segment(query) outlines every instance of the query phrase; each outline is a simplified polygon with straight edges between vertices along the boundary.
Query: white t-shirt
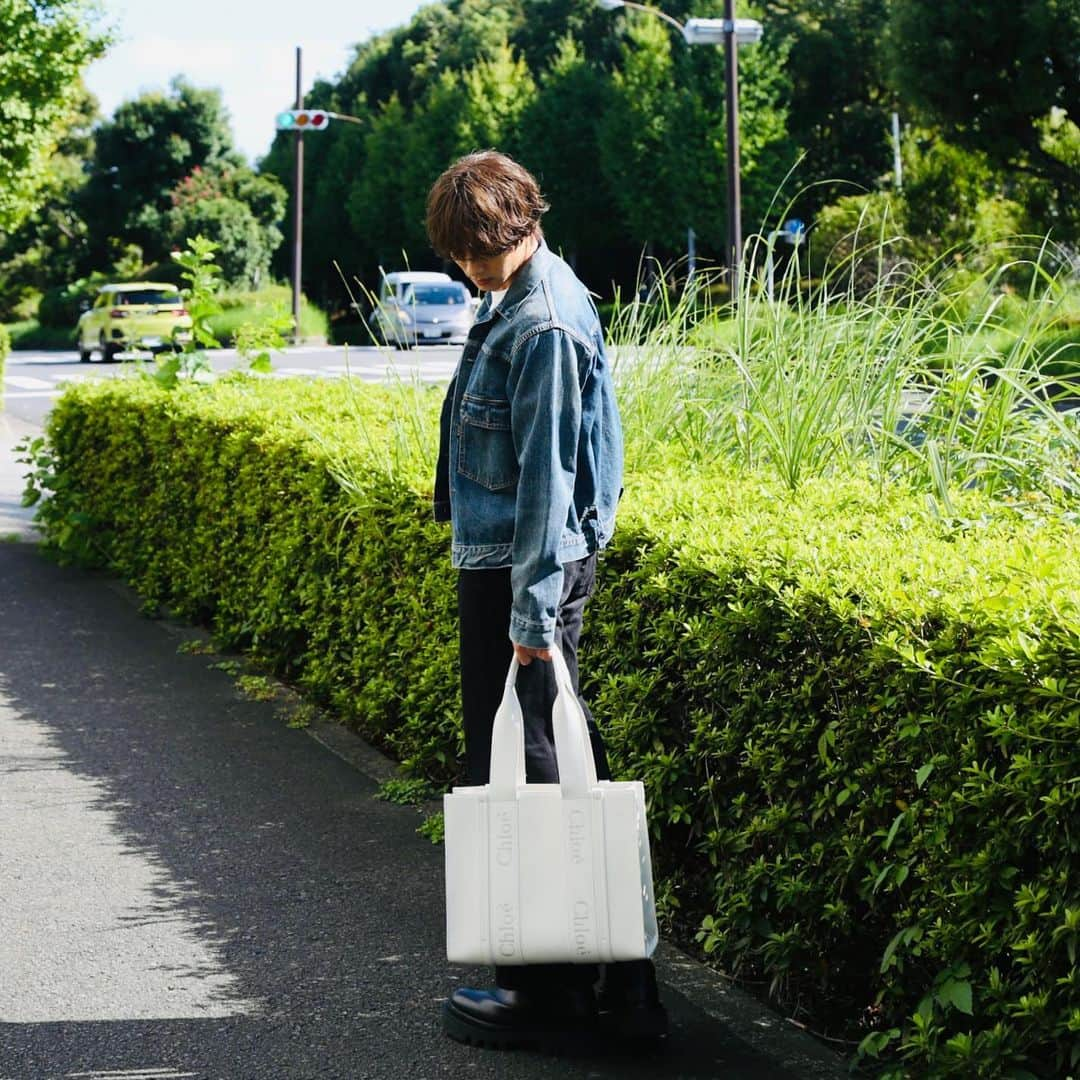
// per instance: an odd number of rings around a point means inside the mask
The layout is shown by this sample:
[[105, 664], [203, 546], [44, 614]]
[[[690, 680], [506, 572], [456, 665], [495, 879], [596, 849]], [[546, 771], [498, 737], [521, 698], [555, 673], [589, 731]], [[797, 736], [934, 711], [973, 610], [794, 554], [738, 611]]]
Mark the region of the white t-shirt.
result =
[[508, 290], [504, 289], [503, 290], [493, 291], [489, 292], [489, 310], [494, 310], [505, 296]]

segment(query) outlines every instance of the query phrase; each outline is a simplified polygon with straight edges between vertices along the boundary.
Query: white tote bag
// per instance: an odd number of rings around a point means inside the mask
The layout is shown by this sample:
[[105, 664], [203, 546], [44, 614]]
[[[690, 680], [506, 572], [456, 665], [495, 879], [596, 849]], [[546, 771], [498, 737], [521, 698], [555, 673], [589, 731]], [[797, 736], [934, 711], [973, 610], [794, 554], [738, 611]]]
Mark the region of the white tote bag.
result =
[[455, 963], [511, 965], [564, 962], [601, 963], [647, 958], [654, 950], [658, 939], [643, 785], [639, 782], [598, 781], [585, 718], [559, 649], [551, 650], [558, 690], [552, 715], [560, 784], [525, 784], [523, 714], [514, 688], [519, 664], [513, 659], [493, 729], [489, 784], [456, 788], [444, 797], [448, 960]]

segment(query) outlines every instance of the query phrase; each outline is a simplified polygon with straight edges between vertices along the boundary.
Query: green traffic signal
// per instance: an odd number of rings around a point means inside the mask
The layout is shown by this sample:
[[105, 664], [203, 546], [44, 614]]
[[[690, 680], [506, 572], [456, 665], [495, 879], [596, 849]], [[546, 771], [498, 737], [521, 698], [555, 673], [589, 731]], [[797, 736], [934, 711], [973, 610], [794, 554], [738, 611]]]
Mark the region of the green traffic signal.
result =
[[291, 111], [285, 111], [278, 114], [276, 118], [276, 126], [278, 130], [288, 130], [295, 127], [295, 114]]

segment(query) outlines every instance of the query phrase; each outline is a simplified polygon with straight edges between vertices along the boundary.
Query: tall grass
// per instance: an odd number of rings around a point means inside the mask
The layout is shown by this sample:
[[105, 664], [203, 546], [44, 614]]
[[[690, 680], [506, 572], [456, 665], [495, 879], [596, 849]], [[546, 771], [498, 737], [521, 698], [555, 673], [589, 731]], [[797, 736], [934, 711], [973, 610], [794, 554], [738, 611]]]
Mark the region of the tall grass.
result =
[[[894, 256], [895, 238], [882, 228], [870, 238], [856, 233], [821, 279], [808, 288], [796, 250], [769, 302], [761, 273], [765, 241], [750, 241], [736, 311], [712, 305], [714, 278], [699, 273], [677, 297], [659, 281], [652, 306], [618, 305], [611, 328], [630, 468], [649, 469], [677, 450], [690, 462], [728, 461], [741, 468], [771, 471], [793, 492], [809, 477], [849, 470], [869, 470], [882, 485], [900, 480], [927, 492], [948, 513], [951, 491], [977, 486], [1001, 498], [1040, 496], [1073, 504], [1080, 498], [1080, 350], [1070, 343], [1048, 350], [1044, 344], [1074, 317], [1078, 289], [1062, 272], [1049, 269], [1057, 260], [1049, 245], [1017, 237], [1008, 257], [980, 275], [957, 271], [949, 258], [921, 267]], [[1017, 295], [1007, 283], [1026, 278], [1026, 293]]]

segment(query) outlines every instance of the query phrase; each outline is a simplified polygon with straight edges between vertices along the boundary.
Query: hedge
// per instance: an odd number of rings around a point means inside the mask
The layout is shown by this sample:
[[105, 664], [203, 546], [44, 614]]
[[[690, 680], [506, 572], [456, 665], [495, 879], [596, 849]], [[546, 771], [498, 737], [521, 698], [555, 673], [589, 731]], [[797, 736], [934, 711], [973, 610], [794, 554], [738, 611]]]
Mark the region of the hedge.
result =
[[[644, 779], [649, 796], [662, 910], [669, 926], [809, 1025], [856, 1043], [881, 1076], [1065, 1077], [1080, 1059], [1080, 894], [1076, 859], [1080, 842], [1080, 539], [1076, 523], [1039, 501], [1000, 506], [970, 491], [954, 495], [955, 519], [939, 519], [923, 497], [856, 478], [808, 481], [795, 497], [766, 476], [694, 471], [675, 461], [653, 474], [629, 477], [617, 533], [585, 626], [586, 692], [606, 726], [616, 772]], [[440, 392], [236, 378], [168, 393], [134, 379], [67, 389], [49, 419], [52, 497], [41, 512], [51, 544], [65, 556], [112, 567], [147, 599], [210, 626], [222, 644], [252, 650], [418, 774], [446, 784], [456, 778], [460, 751], [453, 588], [446, 529], [431, 522], [425, 478], [431, 463], [414, 449], [432, 436]]]

